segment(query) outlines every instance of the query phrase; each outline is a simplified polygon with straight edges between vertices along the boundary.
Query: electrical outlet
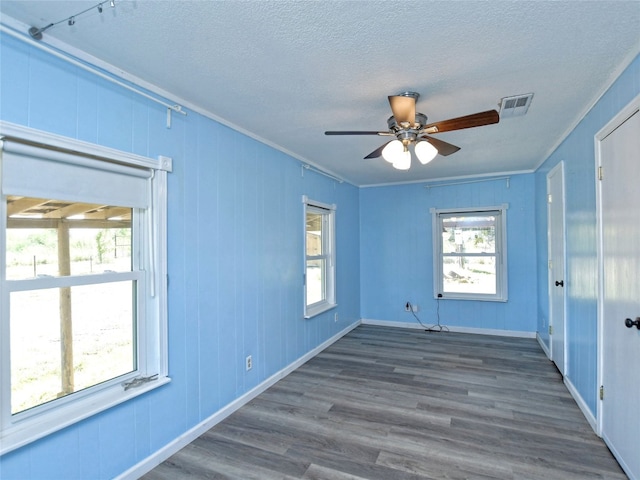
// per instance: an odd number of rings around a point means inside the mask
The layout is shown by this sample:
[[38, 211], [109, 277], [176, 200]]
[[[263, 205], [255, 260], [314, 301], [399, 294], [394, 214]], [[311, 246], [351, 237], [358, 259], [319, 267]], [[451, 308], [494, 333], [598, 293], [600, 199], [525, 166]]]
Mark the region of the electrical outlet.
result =
[[247, 371], [251, 370], [252, 368], [252, 356], [250, 355], [248, 355], [245, 360], [246, 370]]
[[418, 312], [419, 310], [418, 305], [416, 305], [412, 304], [411, 306], [411, 310], [414, 312]]

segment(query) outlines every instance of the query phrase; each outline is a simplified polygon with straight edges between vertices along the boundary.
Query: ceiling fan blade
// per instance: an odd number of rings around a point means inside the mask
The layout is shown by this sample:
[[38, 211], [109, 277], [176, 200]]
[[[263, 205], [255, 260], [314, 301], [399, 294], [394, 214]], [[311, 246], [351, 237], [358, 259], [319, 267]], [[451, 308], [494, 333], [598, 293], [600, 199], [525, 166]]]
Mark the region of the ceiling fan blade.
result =
[[375, 150], [363, 158], [367, 159], [380, 157], [382, 153], [382, 150], [393, 140], [389, 140], [391, 141], [385, 143]]
[[394, 96], [389, 96], [388, 99], [394, 116], [398, 125], [402, 125], [404, 123], [408, 123], [412, 125], [415, 123], [416, 113], [416, 100], [414, 97], [399, 95]]
[[377, 135], [381, 136], [388, 135], [393, 135], [389, 132], [371, 131], [325, 131], [325, 135]]
[[431, 144], [437, 149], [439, 154], [443, 156], [447, 156], [456, 152], [461, 148], [454, 145], [432, 137], [425, 136], [419, 138], [423, 139]]
[[424, 126], [423, 131], [430, 134], [463, 129], [499, 123], [499, 115], [496, 110], [492, 110], [474, 114], [433, 123]]

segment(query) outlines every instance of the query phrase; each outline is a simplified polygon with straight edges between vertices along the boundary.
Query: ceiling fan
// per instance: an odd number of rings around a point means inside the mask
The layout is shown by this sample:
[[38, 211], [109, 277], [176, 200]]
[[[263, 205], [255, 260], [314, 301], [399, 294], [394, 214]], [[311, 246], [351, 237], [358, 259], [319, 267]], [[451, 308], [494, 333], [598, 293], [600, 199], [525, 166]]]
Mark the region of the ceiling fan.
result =
[[410, 169], [411, 157], [409, 146], [413, 145], [414, 151], [419, 161], [423, 164], [427, 164], [438, 154], [447, 156], [456, 152], [461, 148], [428, 135], [498, 123], [499, 115], [496, 109], [433, 123], [427, 123], [427, 116], [421, 113], [416, 112], [416, 103], [419, 97], [419, 93], [413, 92], [405, 92], [398, 95], [388, 97], [393, 115], [387, 121], [389, 131], [326, 131], [324, 135], [368, 135], [391, 136], [397, 138], [387, 142], [366, 156], [365, 159], [382, 157], [393, 165], [396, 169], [405, 170]]

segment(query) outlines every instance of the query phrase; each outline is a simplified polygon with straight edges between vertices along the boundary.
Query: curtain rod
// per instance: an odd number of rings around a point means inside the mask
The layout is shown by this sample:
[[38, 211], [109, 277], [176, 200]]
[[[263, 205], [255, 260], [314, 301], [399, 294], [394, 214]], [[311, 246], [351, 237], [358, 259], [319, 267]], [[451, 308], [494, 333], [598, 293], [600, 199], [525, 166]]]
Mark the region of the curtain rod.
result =
[[67, 54], [63, 53], [58, 50], [29, 38], [0, 23], [0, 31], [52, 55], [86, 71], [148, 99], [167, 108], [167, 128], [171, 128], [171, 112], [176, 112], [187, 116], [187, 112], [183, 110], [181, 105], [171, 105], [155, 97], [133, 87], [84, 63]]
[[334, 180], [340, 183], [345, 183], [343, 182], [345, 181], [340, 178], [330, 174], [313, 166], [309, 164], [302, 164], [302, 176], [304, 176], [304, 170], [309, 170], [318, 173]]
[[495, 177], [483, 179], [479, 179], [466, 181], [452, 182], [448, 183], [430, 184], [423, 186], [428, 189], [439, 187], [460, 185], [467, 184], [477, 183], [491, 181], [502, 180], [506, 180], [506, 184], [507, 188], [510, 188], [510, 176], [503, 176], [501, 177]]

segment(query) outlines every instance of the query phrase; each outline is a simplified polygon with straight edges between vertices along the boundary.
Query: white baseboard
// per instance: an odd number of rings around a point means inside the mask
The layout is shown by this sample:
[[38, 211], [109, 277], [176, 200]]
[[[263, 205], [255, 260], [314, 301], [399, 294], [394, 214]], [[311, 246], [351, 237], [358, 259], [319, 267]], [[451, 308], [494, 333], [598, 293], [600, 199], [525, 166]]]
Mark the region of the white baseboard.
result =
[[596, 434], [598, 434], [597, 427], [597, 422], [595, 417], [578, 391], [567, 376], [564, 376], [564, 383], [573, 398], [585, 417], [587, 421], [592, 428]]
[[[596, 417], [595, 417], [578, 391], [567, 376], [563, 376], [563, 381], [569, 392], [595, 433], [598, 434]], [[551, 360], [551, 353], [548, 346], [544, 342], [539, 335], [535, 334], [540, 346], [548, 358]]]
[[[447, 326], [450, 332], [500, 336], [524, 338], [536, 338], [536, 332], [517, 331], [494, 329], [490, 329], [469, 327]], [[367, 319], [362, 319], [361, 322], [364, 325], [370, 325], [390, 327], [417, 329], [424, 330], [424, 327], [416, 322], [399, 322], [383, 320]], [[425, 325], [430, 326], [430, 324]]]
[[[512, 331], [489, 329], [448, 326], [450, 332], [480, 334], [527, 338], [536, 338], [538, 342], [549, 359], [551, 354], [548, 349], [537, 333], [533, 332]], [[596, 418], [589, 408], [584, 400], [568, 377], [564, 376], [564, 382], [568, 390], [588, 422], [596, 434], [598, 435]], [[370, 325], [401, 328], [418, 329], [424, 329], [423, 326], [415, 322], [398, 322], [382, 320], [368, 319], [361, 319], [362, 325]]]
[[547, 357], [547, 358], [551, 359], [551, 353], [548, 347], [541, 338], [537, 332], [536, 334], [536, 338], [540, 346], [544, 352]]
[[299, 367], [344, 336], [359, 325], [362, 321], [358, 320], [295, 361], [246, 393], [178, 437], [162, 448], [116, 477], [115, 480], [135, 480], [148, 472], [210, 429], [277, 382]]
[[[246, 393], [187, 431], [154, 453], [115, 478], [115, 480], [134, 480], [139, 478], [187, 445], [273, 385], [361, 324], [401, 328], [424, 329], [420, 324], [408, 322], [399, 322], [369, 319], [363, 319], [355, 322], [338, 333]], [[533, 338], [537, 335], [533, 332], [512, 331], [504, 330], [448, 326], [451, 332], [527, 338]], [[587, 411], [586, 404], [582, 402]], [[580, 407], [580, 402], [576, 401]]]

